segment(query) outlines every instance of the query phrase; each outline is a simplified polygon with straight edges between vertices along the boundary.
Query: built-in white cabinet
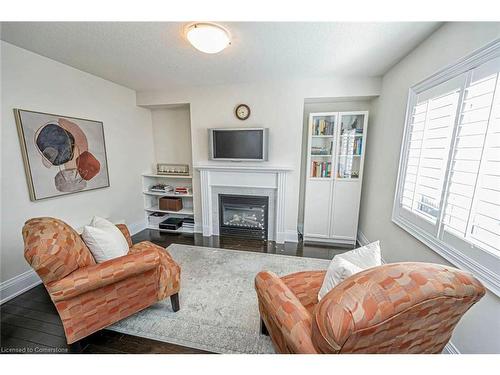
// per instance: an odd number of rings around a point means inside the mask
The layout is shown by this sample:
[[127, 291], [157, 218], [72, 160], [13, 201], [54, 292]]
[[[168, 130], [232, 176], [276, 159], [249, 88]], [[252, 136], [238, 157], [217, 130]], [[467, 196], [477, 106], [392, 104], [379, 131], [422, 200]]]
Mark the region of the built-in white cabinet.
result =
[[304, 216], [304, 240], [345, 244], [356, 244], [361, 189], [368, 117], [368, 111], [356, 111], [354, 112], [339, 112], [311, 113], [309, 117], [309, 124], [307, 154], [307, 165]]

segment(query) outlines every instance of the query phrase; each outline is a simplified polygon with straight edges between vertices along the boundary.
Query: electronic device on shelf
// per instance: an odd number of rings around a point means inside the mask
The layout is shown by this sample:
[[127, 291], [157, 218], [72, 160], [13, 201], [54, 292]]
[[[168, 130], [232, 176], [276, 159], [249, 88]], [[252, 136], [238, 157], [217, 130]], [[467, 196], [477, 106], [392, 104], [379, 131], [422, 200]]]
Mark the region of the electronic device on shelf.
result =
[[182, 226], [183, 220], [182, 218], [170, 217], [169, 218], [160, 223], [159, 226], [160, 229], [173, 230], [177, 230]]

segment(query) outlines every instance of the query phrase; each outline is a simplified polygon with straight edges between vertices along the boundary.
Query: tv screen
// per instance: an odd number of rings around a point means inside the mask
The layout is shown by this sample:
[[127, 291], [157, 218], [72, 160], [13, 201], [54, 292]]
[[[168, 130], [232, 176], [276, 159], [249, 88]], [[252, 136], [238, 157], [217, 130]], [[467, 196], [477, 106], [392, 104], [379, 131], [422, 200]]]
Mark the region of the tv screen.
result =
[[266, 160], [267, 156], [266, 141], [266, 129], [211, 129], [211, 139], [212, 159], [237, 160]]

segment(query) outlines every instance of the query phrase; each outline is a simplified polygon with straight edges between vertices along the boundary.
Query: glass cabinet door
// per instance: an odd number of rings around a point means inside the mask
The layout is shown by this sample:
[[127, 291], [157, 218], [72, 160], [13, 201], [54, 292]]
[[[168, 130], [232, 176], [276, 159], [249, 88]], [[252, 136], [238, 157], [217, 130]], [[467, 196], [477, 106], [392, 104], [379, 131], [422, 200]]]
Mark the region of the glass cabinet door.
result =
[[309, 178], [331, 178], [333, 172], [332, 168], [333, 166], [332, 162], [335, 151], [334, 152], [335, 129], [337, 120], [335, 115], [313, 115], [311, 121], [311, 139], [309, 153], [310, 160], [309, 173]]
[[340, 114], [340, 128], [337, 164], [337, 178], [342, 179], [346, 179], [359, 178], [362, 156], [364, 152], [363, 145], [365, 114]]

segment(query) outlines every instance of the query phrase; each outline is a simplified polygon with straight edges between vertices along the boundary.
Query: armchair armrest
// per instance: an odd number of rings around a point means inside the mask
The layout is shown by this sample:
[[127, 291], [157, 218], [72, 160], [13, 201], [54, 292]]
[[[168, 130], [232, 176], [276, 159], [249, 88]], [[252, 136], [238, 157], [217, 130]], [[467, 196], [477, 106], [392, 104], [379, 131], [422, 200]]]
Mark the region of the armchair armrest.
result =
[[136, 253], [130, 254], [98, 264], [85, 267], [76, 270], [60, 280], [47, 284], [46, 287], [54, 302], [66, 300], [82, 294], [120, 281], [133, 276], [138, 275], [159, 266], [160, 262], [160, 256], [156, 250], [152, 249]]
[[128, 244], [128, 245], [130, 249], [133, 245], [130, 233], [128, 227], [124, 224], [116, 224], [116, 227], [121, 231], [125, 238]]
[[[312, 319], [311, 315], [298, 299], [278, 276], [271, 272], [264, 271], [259, 273], [255, 279], [255, 285], [261, 309], [262, 318], [269, 321], [270, 324], [277, 327], [278, 333], [282, 335], [286, 346], [289, 350], [295, 353], [317, 353], [311, 340], [311, 331]], [[273, 332], [273, 327], [267, 327], [273, 337], [277, 332]]]

